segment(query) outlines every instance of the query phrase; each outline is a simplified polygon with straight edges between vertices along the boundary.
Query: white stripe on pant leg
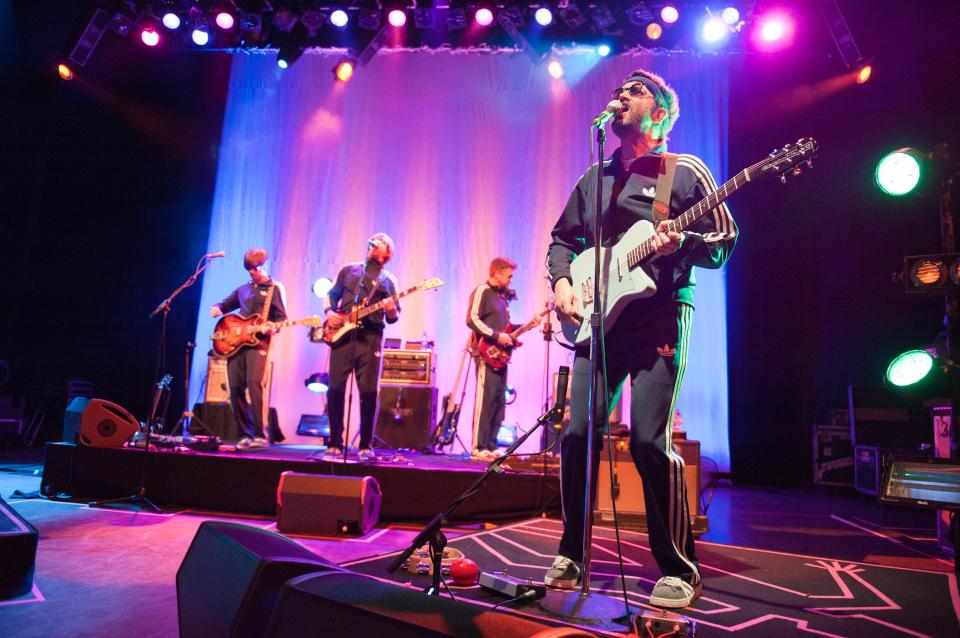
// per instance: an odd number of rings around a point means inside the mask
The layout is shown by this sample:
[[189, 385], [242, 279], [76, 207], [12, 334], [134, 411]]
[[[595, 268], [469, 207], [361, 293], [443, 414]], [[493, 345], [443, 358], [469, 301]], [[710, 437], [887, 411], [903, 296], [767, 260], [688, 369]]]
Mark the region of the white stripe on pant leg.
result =
[[676, 403], [687, 363], [687, 359], [690, 328], [692, 324], [692, 308], [686, 304], [680, 304], [679, 315], [679, 331], [677, 348], [680, 354], [677, 372], [670, 409], [667, 416], [666, 433], [666, 452], [670, 460], [669, 471], [669, 517], [668, 522], [670, 537], [676, 555], [687, 564], [699, 580], [699, 571], [690, 559], [685, 555], [686, 546], [690, 531], [689, 516], [683, 518], [682, 499], [686, 498], [684, 493], [685, 481], [685, 465], [682, 458], [674, 452], [672, 442], [672, 421]]

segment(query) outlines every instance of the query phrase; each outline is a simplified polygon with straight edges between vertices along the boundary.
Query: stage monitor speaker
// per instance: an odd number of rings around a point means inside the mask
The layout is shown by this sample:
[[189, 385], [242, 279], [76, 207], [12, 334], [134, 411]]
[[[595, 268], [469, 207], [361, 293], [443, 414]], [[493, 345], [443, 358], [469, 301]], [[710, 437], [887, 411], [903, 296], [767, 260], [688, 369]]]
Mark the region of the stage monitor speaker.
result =
[[140, 428], [139, 421], [123, 408], [116, 404], [100, 399], [92, 399], [83, 411], [80, 420], [80, 442], [86, 446], [95, 447], [120, 447], [134, 435]]
[[179, 628], [181, 638], [259, 637], [263, 635], [283, 583], [292, 578], [309, 573], [339, 569], [290, 539], [261, 528], [229, 522], [205, 521], [200, 526], [177, 572], [176, 579]]
[[67, 406], [64, 417], [62, 441], [69, 443], [77, 443], [79, 439], [80, 429], [80, 423], [82, 414], [91, 400], [85, 397], [74, 397]]
[[355, 638], [359, 636], [388, 636], [392, 638], [416, 638], [496, 636], [500, 638], [533, 637], [554, 627], [540, 621], [436, 596], [429, 596], [418, 590], [380, 581], [360, 574], [343, 571], [308, 575], [292, 579], [283, 585], [265, 634], [271, 638], [302, 636], [333, 638]]
[[29, 593], [32, 589], [35, 560], [38, 541], [38, 531], [0, 497], [0, 600], [17, 597]]
[[436, 387], [410, 386], [381, 386], [375, 434], [384, 444], [397, 449], [419, 449], [428, 445], [431, 439], [431, 433], [436, 420], [438, 391]]
[[286, 533], [325, 535], [343, 533], [364, 534], [375, 526], [379, 518], [382, 494], [378, 482], [371, 476], [360, 477], [334, 476], [285, 471], [280, 476], [277, 498], [277, 530]]

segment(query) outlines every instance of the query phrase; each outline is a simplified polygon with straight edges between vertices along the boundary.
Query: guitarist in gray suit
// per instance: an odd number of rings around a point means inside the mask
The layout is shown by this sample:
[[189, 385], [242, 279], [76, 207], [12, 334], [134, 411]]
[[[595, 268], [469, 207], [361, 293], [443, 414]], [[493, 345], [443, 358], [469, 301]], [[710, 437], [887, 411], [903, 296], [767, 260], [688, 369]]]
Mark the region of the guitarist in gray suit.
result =
[[[652, 258], [638, 264], [652, 282], [643, 298], [633, 298], [614, 316], [606, 317], [604, 347], [607, 377], [598, 390], [598, 425], [604, 423], [603, 393], [612, 398], [628, 378], [631, 384], [630, 453], [642, 478], [651, 550], [662, 575], [652, 590], [650, 603], [674, 609], [689, 606], [703, 590], [686, 499], [683, 460], [671, 447], [672, 417], [686, 362], [693, 308], [694, 267], [719, 268], [727, 261], [734, 246], [737, 228], [725, 204], [719, 205], [680, 233], [667, 224], [717, 189], [714, 179], [702, 161], [692, 155], [669, 155], [666, 151], [667, 136], [680, 114], [677, 96], [659, 75], [637, 69], [616, 88], [611, 106], [613, 130], [622, 144], [600, 167], [595, 164], [580, 178], [554, 228], [547, 258], [559, 319], [573, 323], [589, 319], [580, 305], [585, 294], [592, 296], [592, 286], [574, 285], [570, 263], [594, 244], [597, 171], [601, 169], [604, 197], [602, 246], [611, 247], [638, 225], [647, 228]], [[556, 558], [545, 577], [545, 585], [570, 589], [580, 584], [583, 537], [590, 367], [589, 341], [576, 349], [572, 383], [570, 421], [561, 444], [563, 520], [564, 530]], [[592, 461], [596, 477], [600, 444]]]

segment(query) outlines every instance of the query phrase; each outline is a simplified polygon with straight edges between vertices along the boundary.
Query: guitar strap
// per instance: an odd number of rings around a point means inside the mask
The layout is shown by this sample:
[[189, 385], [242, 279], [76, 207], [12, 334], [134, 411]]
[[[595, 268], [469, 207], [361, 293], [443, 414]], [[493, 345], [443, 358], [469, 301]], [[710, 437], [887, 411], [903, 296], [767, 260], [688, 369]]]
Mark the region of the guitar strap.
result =
[[265, 301], [263, 307], [261, 311], [261, 323], [269, 321], [269, 316], [271, 308], [272, 303], [272, 299], [274, 292], [276, 284], [272, 282], [267, 292]]
[[[377, 277], [373, 280], [373, 284], [371, 289], [366, 298], [364, 303], [364, 307], [370, 305], [373, 299], [374, 295], [379, 288], [386, 276], [386, 270], [381, 270]], [[364, 274], [362, 277], [366, 275]]]
[[652, 207], [654, 226], [669, 218], [670, 212], [670, 203], [678, 156], [677, 154], [669, 153], [664, 153], [661, 160], [655, 192], [655, 200]]

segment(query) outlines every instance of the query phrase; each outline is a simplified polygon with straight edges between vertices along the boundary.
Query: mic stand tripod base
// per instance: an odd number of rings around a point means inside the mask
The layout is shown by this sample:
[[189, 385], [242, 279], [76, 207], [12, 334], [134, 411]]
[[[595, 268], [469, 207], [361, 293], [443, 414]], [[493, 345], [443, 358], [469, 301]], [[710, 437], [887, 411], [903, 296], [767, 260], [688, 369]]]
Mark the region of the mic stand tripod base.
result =
[[568, 591], [548, 591], [545, 597], [538, 602], [540, 607], [554, 615], [573, 620], [606, 621], [608, 622], [621, 621], [629, 625], [629, 619], [624, 602], [602, 594], [594, 593], [584, 593], [578, 589]]
[[157, 514], [162, 513], [162, 509], [150, 500], [146, 495], [145, 488], [140, 487], [133, 495], [123, 497], [98, 501], [92, 501], [88, 503], [88, 507], [99, 507], [123, 503], [128, 503], [136, 505], [143, 504], [150, 508]]

